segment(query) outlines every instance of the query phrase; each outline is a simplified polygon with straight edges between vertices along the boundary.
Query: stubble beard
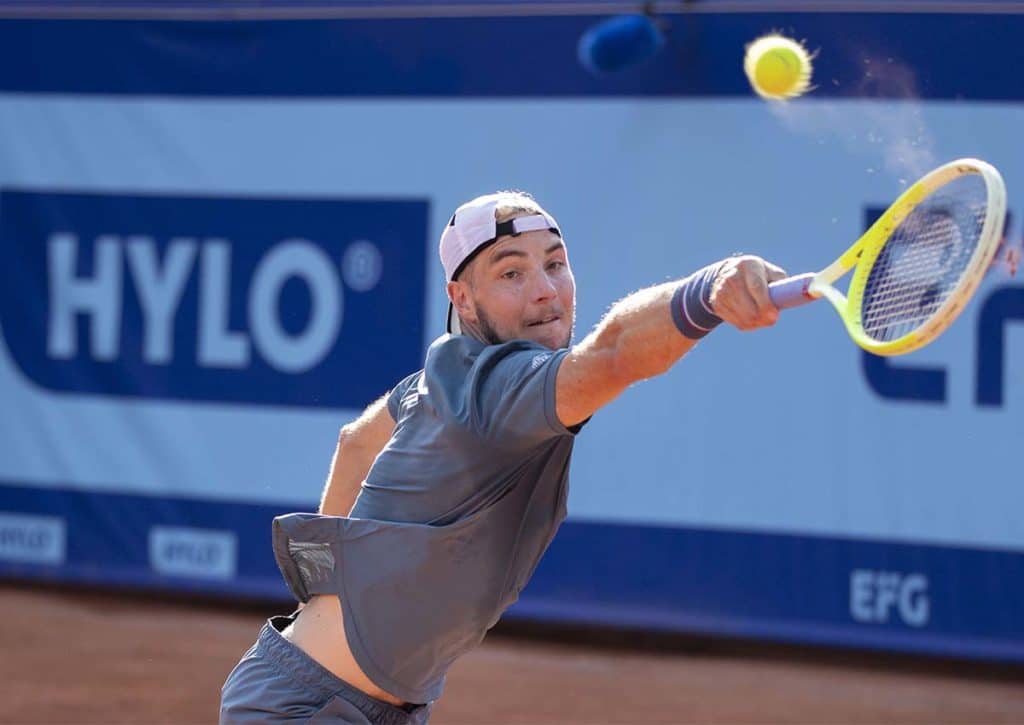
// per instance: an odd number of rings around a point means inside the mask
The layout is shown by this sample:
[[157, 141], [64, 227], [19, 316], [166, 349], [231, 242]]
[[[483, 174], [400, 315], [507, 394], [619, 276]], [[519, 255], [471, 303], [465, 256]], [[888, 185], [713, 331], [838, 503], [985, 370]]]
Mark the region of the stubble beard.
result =
[[[502, 344], [507, 341], [500, 336], [484, 309], [478, 305], [477, 308], [477, 315], [480, 334], [488, 344], [493, 345]], [[575, 311], [574, 309], [572, 323], [563, 342], [558, 349], [569, 347], [574, 336], [575, 320]]]

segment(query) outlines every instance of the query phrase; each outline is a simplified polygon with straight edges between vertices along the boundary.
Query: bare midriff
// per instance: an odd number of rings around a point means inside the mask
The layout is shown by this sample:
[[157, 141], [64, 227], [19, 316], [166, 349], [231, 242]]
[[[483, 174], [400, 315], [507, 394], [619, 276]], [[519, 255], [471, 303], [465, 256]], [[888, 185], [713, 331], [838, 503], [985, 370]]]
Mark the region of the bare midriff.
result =
[[344, 629], [342, 611], [339, 598], [334, 595], [319, 595], [313, 597], [301, 611], [296, 619], [282, 634], [323, 667], [340, 679], [375, 698], [396, 705], [402, 705], [403, 701], [375, 685], [361, 669], [352, 654]]

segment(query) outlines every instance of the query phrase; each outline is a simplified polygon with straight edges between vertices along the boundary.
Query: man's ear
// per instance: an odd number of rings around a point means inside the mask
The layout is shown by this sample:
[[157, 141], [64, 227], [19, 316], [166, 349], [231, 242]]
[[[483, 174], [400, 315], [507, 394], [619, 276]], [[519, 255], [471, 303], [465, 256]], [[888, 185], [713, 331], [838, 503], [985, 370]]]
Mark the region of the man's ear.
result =
[[450, 300], [456, 312], [463, 321], [476, 322], [475, 306], [473, 304], [468, 283], [464, 280], [456, 280], [447, 283], [447, 292]]

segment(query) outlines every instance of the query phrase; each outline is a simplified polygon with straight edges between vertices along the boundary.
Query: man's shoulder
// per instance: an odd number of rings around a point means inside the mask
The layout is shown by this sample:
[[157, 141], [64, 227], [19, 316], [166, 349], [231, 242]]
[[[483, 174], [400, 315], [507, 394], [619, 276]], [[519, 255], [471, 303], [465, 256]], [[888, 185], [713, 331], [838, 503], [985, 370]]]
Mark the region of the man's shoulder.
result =
[[452, 422], [491, 443], [500, 439], [506, 449], [522, 450], [547, 438], [569, 432], [558, 421], [554, 402], [556, 373], [560, 362], [569, 350], [565, 348], [554, 350], [533, 341], [520, 339], [489, 345], [468, 337], [446, 335], [433, 343], [428, 354], [419, 393], [426, 396], [435, 418], [443, 423]]
[[469, 336], [446, 334], [436, 339], [429, 348], [424, 368], [429, 372], [461, 372], [466, 375], [475, 368], [482, 369], [492, 369], [499, 363], [506, 360], [513, 361], [518, 366], [535, 369], [559, 352], [532, 341], [523, 339], [516, 339], [497, 344], [486, 344]]

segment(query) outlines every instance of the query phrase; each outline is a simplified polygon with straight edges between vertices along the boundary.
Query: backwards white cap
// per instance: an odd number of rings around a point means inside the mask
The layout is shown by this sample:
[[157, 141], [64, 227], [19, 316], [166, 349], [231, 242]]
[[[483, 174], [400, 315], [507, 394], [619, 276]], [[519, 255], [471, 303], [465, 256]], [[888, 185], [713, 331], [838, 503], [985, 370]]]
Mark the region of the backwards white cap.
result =
[[[511, 192], [501, 192], [478, 197], [460, 206], [447, 224], [440, 238], [439, 251], [447, 282], [452, 281], [478, 253], [501, 237], [531, 231], [547, 229], [561, 237], [560, 230], [555, 219], [532, 200]], [[503, 204], [523, 204], [525, 200], [537, 209], [535, 214], [515, 218], [499, 224], [496, 220], [496, 209]], [[450, 302], [447, 317], [447, 331], [453, 334], [461, 334], [459, 320]]]

